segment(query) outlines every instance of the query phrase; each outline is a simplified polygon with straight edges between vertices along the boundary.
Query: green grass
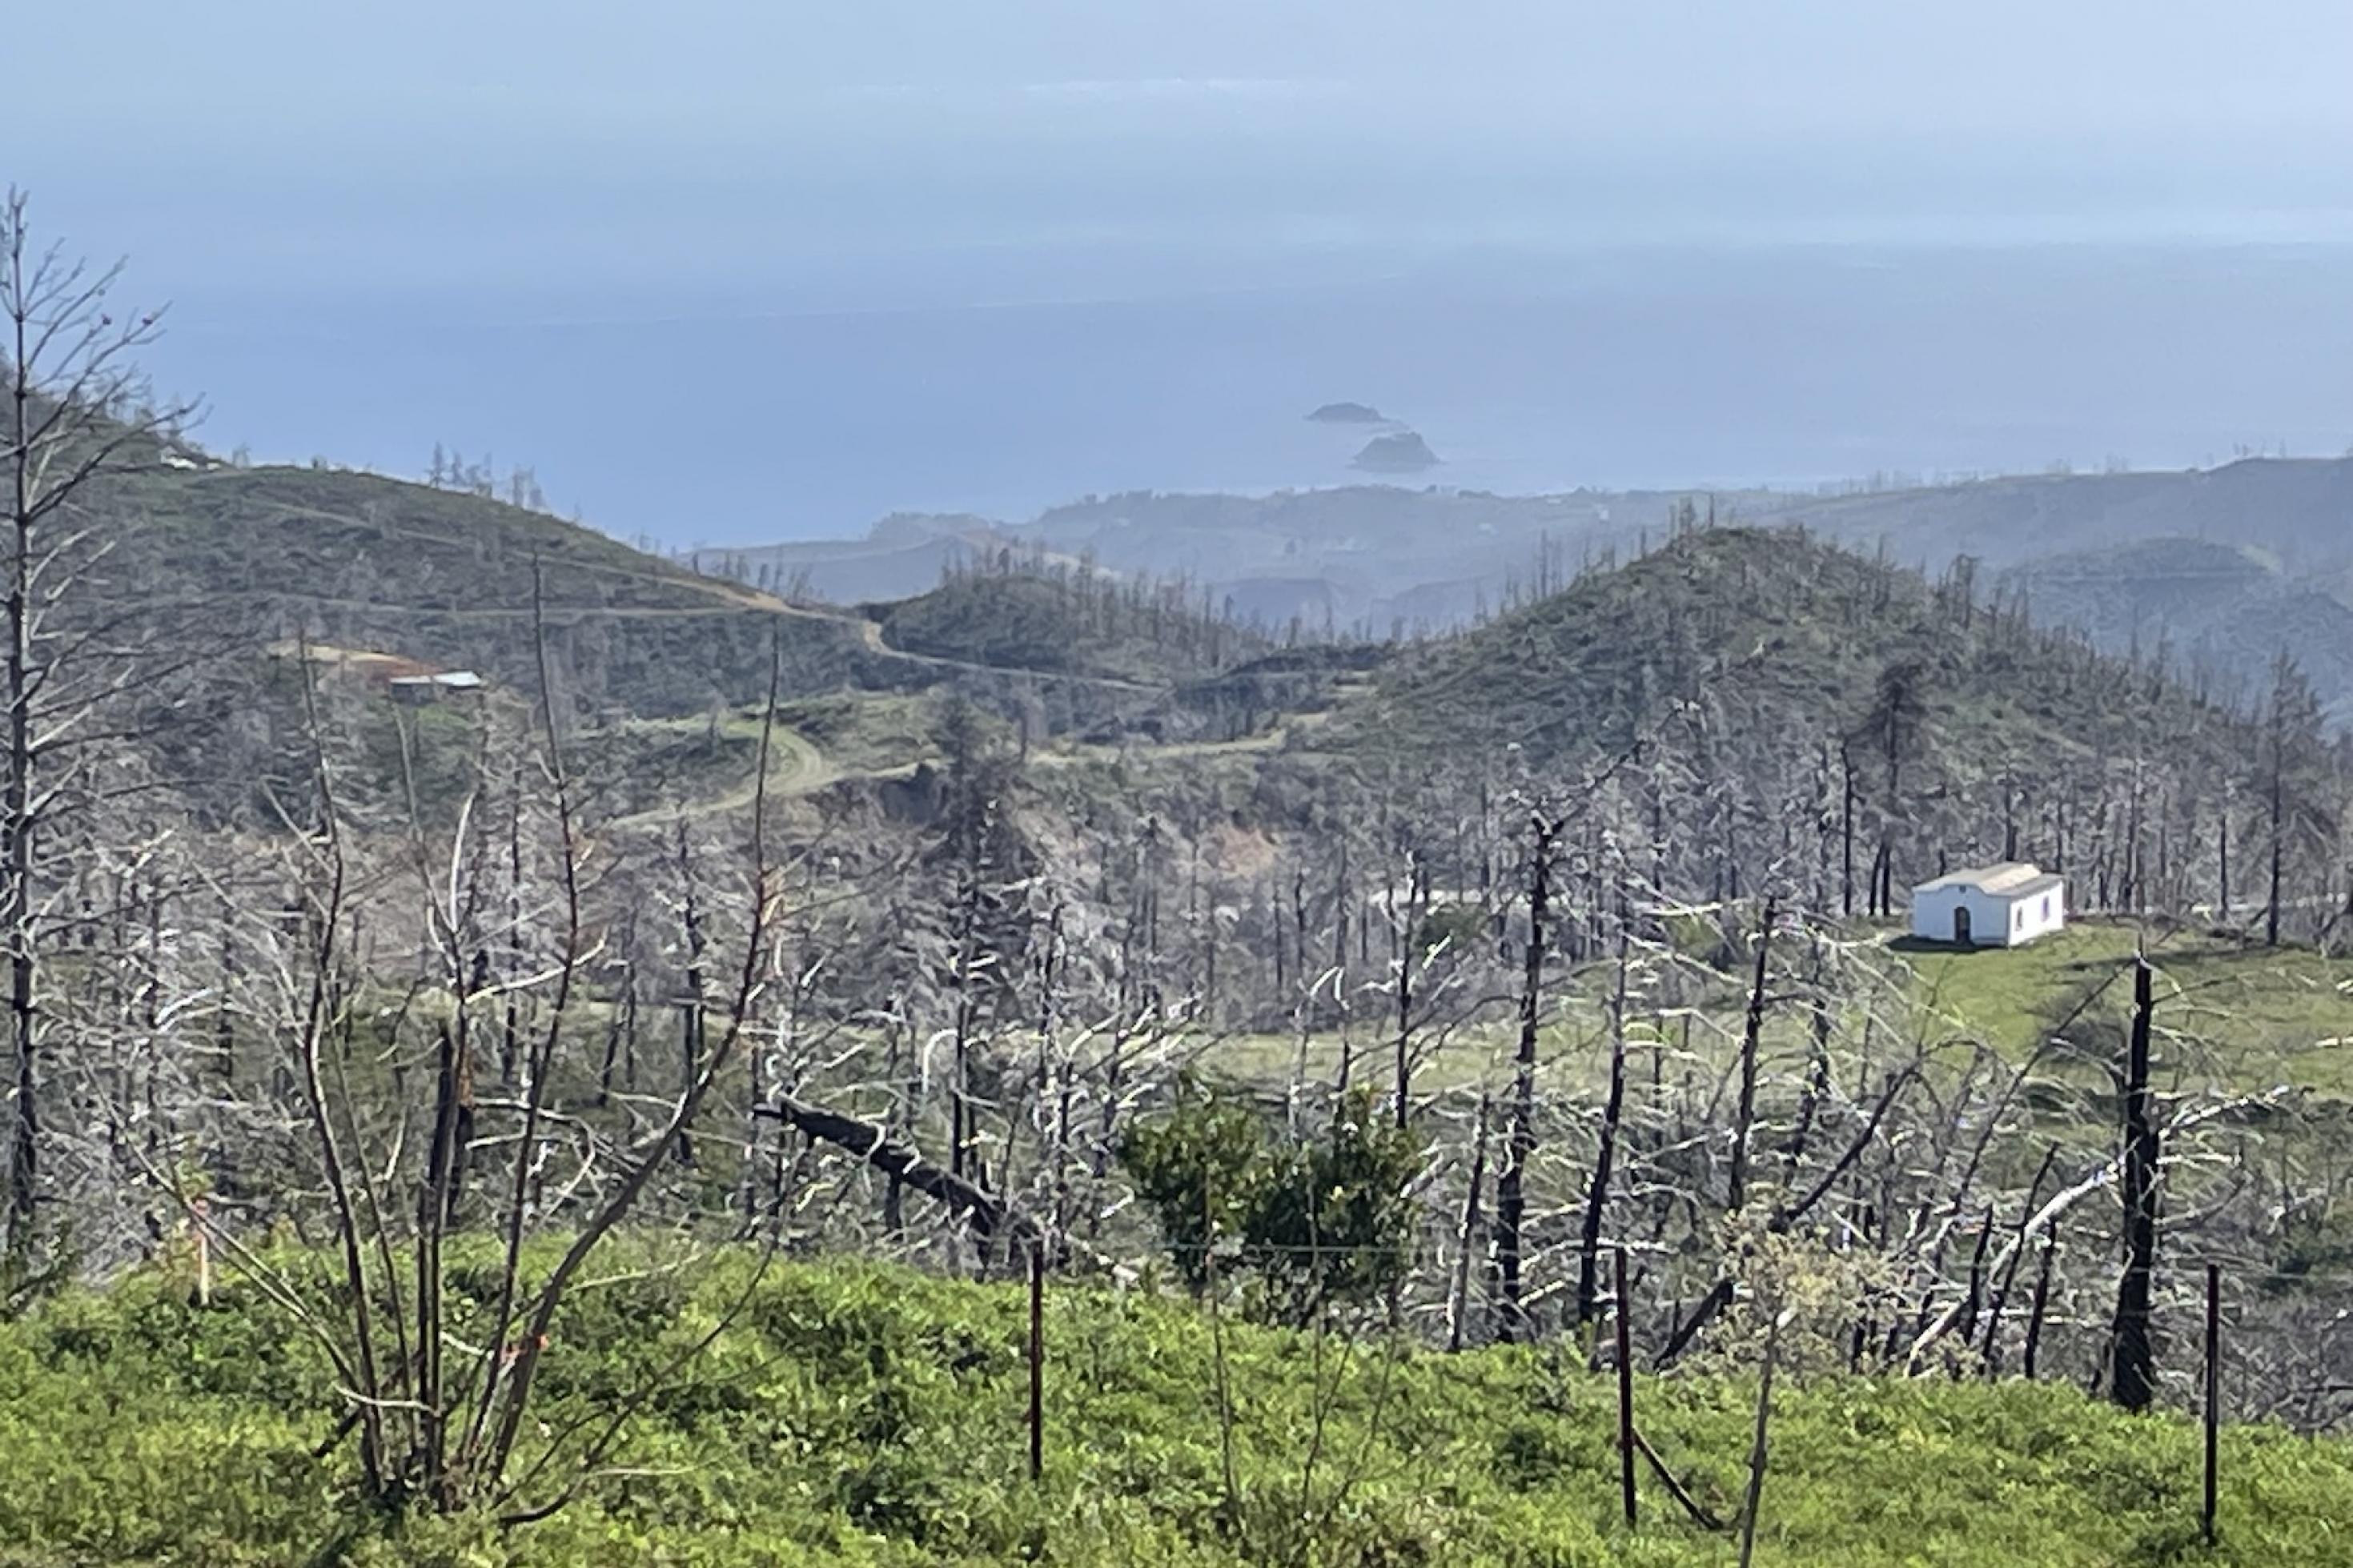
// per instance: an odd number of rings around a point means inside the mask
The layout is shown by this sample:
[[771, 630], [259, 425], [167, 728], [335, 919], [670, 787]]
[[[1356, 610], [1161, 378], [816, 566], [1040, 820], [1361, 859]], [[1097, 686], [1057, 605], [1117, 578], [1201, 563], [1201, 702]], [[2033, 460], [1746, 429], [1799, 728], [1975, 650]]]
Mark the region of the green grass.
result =
[[[2146, 938], [2155, 968], [2156, 1027], [2179, 1069], [2218, 1088], [2253, 1092], [2284, 1083], [2332, 1094], [2353, 1096], [2353, 960], [2327, 957], [2309, 949], [2247, 946], [2196, 932], [2151, 931]], [[1967, 952], [1910, 947], [1889, 931], [1891, 969], [1910, 973], [1900, 993], [1922, 1016], [1887, 1019], [1915, 1029], [1981, 1040], [2020, 1063], [2082, 1003], [2085, 1016], [2114, 1024], [2130, 1008], [2129, 964], [2143, 935], [2130, 921], [2086, 921], [2019, 949]], [[1598, 1089], [1606, 1066], [1607, 1025], [1600, 988], [1609, 983], [1606, 963], [1556, 984], [1538, 1052], [1556, 1089]], [[1460, 1091], [1506, 1082], [1518, 1030], [1506, 997], [1435, 1045], [1415, 1078], [1423, 1091]], [[1287, 1083], [1300, 1055], [1294, 1033], [1238, 1033], [1210, 1047], [1208, 1063], [1224, 1075], [1270, 1087]], [[1694, 1055], [1711, 1063], [1727, 1060], [1741, 1031], [1746, 980], [1729, 975], [1699, 1012], [1690, 1039]], [[1376, 999], [1352, 1032], [1356, 1071], [1386, 1082], [1393, 1069], [1394, 1027]], [[1767, 1056], [1802, 1060], [1807, 1022], [1801, 1008], [1782, 1005], [1767, 1015]], [[1308, 1040], [1307, 1076], [1331, 1082], [1345, 1049], [1339, 1032], [1327, 1026]], [[1659, 1023], [1638, 1013], [1628, 1025], [1638, 1055], [1659, 1036]], [[1668, 1022], [1665, 1039], [1680, 1050], [1680, 1024]], [[1423, 1028], [1417, 1038], [1431, 1045], [1437, 1031]]]
[[[940, 758], [944, 748], [940, 732], [943, 702], [935, 693], [860, 692], [803, 699], [781, 705], [778, 720], [807, 738], [842, 773], [853, 775], [885, 773], [909, 769], [924, 760]], [[745, 721], [756, 731], [757, 712], [746, 714]]]
[[[1685, 1521], [1646, 1475], [1644, 1522], [1630, 1533], [1619, 1522], [1610, 1382], [1551, 1349], [1394, 1352], [1370, 1337], [1351, 1348], [1229, 1321], [1221, 1326], [1237, 1496], [1226, 1494], [1215, 1330], [1190, 1306], [1155, 1293], [1054, 1286], [1048, 1307], [1047, 1479], [1024, 1479], [1022, 1292], [848, 1263], [779, 1266], [754, 1286], [749, 1259], [733, 1256], [686, 1283], [675, 1273], [619, 1279], [585, 1291], [559, 1323], [543, 1373], [547, 1420], [612, 1404], [749, 1287], [748, 1306], [688, 1376], [632, 1419], [617, 1474], [548, 1521], [503, 1535], [475, 1520], [386, 1522], [348, 1510], [349, 1453], [312, 1461], [333, 1409], [317, 1354], [243, 1289], [192, 1307], [184, 1278], [153, 1271], [52, 1301], [0, 1336], [0, 1564], [204, 1563], [950, 1563], [1701, 1564], [1731, 1561], [1731, 1541]], [[2221, 1545], [2211, 1557], [2197, 1544], [2198, 1434], [2187, 1420], [2125, 1417], [2062, 1386], [1837, 1379], [1784, 1384], [1760, 1521], [1758, 1561], [1772, 1564], [2353, 1563], [2353, 1447], [2256, 1427], [2224, 1433]], [[1736, 1512], [1754, 1392], [1739, 1381], [1642, 1379], [1638, 1394], [1644, 1433], [1717, 1513]]]
[[[2284, 1082], [2333, 1093], [2353, 1092], [2353, 1065], [2345, 1047], [2353, 1038], [2353, 960], [2326, 957], [2309, 949], [2249, 946], [2192, 931], [2149, 931], [2145, 939], [2157, 973], [2153, 990], [2156, 1027], [2176, 1040], [2198, 1045], [2209, 1070], [2228, 1082], [2250, 1089]], [[2145, 937], [2129, 921], [2075, 922], [2054, 935], [2017, 949], [1906, 953], [1916, 975], [1915, 994], [1924, 1005], [1979, 1036], [2017, 1060], [2031, 1052], [2054, 1024], [2104, 983], [2108, 986], [2093, 1006], [2113, 1016], [2130, 1005], [2129, 963]]]

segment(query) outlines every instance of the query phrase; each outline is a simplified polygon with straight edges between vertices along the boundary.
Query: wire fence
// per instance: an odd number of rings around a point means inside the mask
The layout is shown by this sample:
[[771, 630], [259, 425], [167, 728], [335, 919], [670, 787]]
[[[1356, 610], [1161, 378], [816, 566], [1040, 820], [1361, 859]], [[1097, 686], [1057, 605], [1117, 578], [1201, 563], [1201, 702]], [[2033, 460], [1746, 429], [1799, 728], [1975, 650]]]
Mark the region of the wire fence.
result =
[[[2281, 1276], [2341, 1295], [2353, 1289], [2353, 1273], [2316, 1276], [2258, 1271], [2233, 1284], [2222, 1264], [2208, 1263], [2188, 1271], [2185, 1294], [2165, 1303], [2168, 1329], [2158, 1341], [2177, 1352], [2157, 1402], [2197, 1421], [2202, 1435], [2195, 1468], [2180, 1479], [2184, 1491], [2196, 1481], [2200, 1533], [2210, 1548], [2217, 1538], [2225, 1451], [2223, 1427], [2250, 1417], [2232, 1398], [2232, 1379], [2249, 1370], [2242, 1337], [2248, 1325], [2249, 1287]], [[1646, 1432], [1643, 1411], [1649, 1398], [1657, 1343], [1636, 1321], [1630, 1248], [1608, 1247], [1602, 1314], [1575, 1346], [1589, 1373], [1604, 1381], [1612, 1397], [1611, 1440], [1618, 1458], [1618, 1503], [1628, 1527], [1637, 1526], [1646, 1509], [1664, 1509], [1709, 1531], [1736, 1528], [1709, 1500], [1686, 1469], [1695, 1458], [1684, 1453], [1671, 1460]], [[1056, 1342], [1048, 1303], [1063, 1286], [1046, 1267], [1045, 1247], [1029, 1247], [1021, 1272], [1028, 1288], [1024, 1422], [1030, 1479], [1039, 1479], [1051, 1460], [1046, 1418], [1048, 1386], [1058, 1378], [1078, 1374], [1058, 1367], [1054, 1358], [1074, 1348]], [[1799, 1374], [1787, 1361], [1783, 1329], [1778, 1321], [1747, 1370], [1762, 1385], [1759, 1399], [1768, 1401], [1772, 1379]], [[1714, 1456], [1711, 1469], [1762, 1465], [1758, 1454]], [[1272, 1250], [1326, 1255], [1370, 1248], [1299, 1247]], [[1351, 1345], [1383, 1331], [1359, 1325]], [[1220, 1399], [1235, 1397], [1222, 1386], [1232, 1373], [1220, 1363]], [[1957, 1378], [1958, 1370], [1940, 1364], [1931, 1375]], [[2334, 1390], [2353, 1398], [2353, 1383]], [[1742, 1511], [1756, 1507], [1752, 1491]]]

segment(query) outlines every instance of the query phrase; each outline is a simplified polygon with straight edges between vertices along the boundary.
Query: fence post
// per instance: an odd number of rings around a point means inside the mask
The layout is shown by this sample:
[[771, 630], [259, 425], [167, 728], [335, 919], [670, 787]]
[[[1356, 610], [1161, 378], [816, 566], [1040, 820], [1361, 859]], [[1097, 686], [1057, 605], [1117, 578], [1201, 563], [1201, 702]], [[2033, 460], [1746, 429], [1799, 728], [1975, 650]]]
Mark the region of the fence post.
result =
[[1033, 1240], [1029, 1252], [1029, 1328], [1028, 1346], [1029, 1394], [1029, 1477], [1034, 1484], [1042, 1479], [1042, 1432], [1043, 1352], [1042, 1304], [1044, 1274], [1042, 1240]]
[[2209, 1263], [2206, 1273], [2204, 1396], [2204, 1468], [2201, 1524], [2204, 1543], [2210, 1550], [2215, 1545], [2218, 1495], [2218, 1449], [2220, 1388], [2219, 1364], [2220, 1355], [2220, 1265]]
[[1615, 1345], [1617, 1363], [1621, 1483], [1624, 1516], [1630, 1531], [1637, 1523], [1637, 1499], [1635, 1468], [1635, 1446], [1626, 1250], [1621, 1245], [1613, 1249], [1615, 1314]]

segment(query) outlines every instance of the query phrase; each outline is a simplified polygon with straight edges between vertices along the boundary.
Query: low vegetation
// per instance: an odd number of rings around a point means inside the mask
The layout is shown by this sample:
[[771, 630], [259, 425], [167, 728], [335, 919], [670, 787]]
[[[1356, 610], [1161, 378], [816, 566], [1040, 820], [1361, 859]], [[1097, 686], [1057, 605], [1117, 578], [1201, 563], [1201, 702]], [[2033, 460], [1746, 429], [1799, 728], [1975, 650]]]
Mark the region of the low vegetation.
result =
[[[680, 1350], [718, 1329], [691, 1372], [631, 1416], [628, 1461], [548, 1520], [502, 1532], [485, 1520], [386, 1518], [351, 1510], [348, 1443], [334, 1442], [329, 1370], [240, 1286], [197, 1304], [187, 1262], [133, 1274], [105, 1293], [70, 1292], [0, 1333], [0, 1564], [26, 1568], [126, 1563], [563, 1564], [629, 1561], [719, 1564], [1013, 1563], [1698, 1564], [1729, 1561], [1731, 1538], [1696, 1526], [1645, 1469], [1639, 1528], [1620, 1521], [1613, 1384], [1557, 1345], [1440, 1355], [1369, 1331], [1349, 1339], [1211, 1319], [1166, 1296], [1056, 1282], [1046, 1302], [1045, 1479], [1026, 1481], [1026, 1303], [1019, 1287], [960, 1284], [860, 1263], [773, 1264], [741, 1252], [684, 1272], [649, 1254], [582, 1292], [554, 1333], [542, 1420], [551, 1433], [614, 1407]], [[2197, 1545], [2200, 1438], [2189, 1421], [2124, 1416], [2063, 1386], [1833, 1378], [1801, 1380], [1779, 1395], [1757, 1551], [1761, 1563], [2110, 1565], [2353, 1563], [2342, 1522], [2353, 1449], [2260, 1427], [2223, 1434], [2221, 1544], [2211, 1556]], [[1733, 1517], [1745, 1482], [1754, 1385], [1711, 1375], [1643, 1376], [1635, 1396], [1644, 1436], [1712, 1515]]]

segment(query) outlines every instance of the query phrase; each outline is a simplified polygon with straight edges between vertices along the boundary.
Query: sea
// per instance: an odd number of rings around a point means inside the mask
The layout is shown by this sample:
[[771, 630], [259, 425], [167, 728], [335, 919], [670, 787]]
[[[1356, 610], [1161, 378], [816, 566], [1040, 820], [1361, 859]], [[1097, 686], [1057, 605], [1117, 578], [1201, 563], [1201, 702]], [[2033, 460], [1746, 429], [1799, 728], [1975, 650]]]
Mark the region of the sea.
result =
[[1327, 401], [1366, 402], [1425, 437], [1442, 465], [1402, 482], [1510, 492], [1769, 484], [1802, 488], [2000, 472], [2204, 466], [2254, 453], [2340, 456], [2353, 439], [2353, 246], [2332, 242], [1856, 243], [1810, 240], [1573, 247], [1493, 244], [1398, 255], [1367, 244], [1191, 256], [1080, 246], [816, 258], [765, 276], [364, 286], [206, 283], [179, 295], [148, 363], [161, 391], [205, 399], [201, 441], [260, 460], [331, 462], [422, 477], [437, 447], [500, 473], [528, 467], [554, 508], [618, 536], [675, 549], [859, 534], [892, 511], [952, 511], [1017, 521], [1082, 495], [1145, 489], [1259, 491], [1347, 484], [1366, 431], [1307, 421]]

